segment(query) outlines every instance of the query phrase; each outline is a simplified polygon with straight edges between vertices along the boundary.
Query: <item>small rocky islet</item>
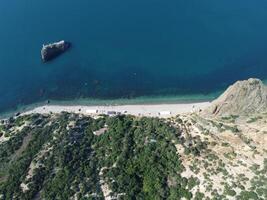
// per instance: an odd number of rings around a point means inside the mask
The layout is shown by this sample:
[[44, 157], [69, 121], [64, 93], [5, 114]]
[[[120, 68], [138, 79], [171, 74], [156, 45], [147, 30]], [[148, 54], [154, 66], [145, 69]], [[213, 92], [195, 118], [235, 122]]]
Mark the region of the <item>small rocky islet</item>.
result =
[[59, 56], [60, 55], [65, 52], [71, 47], [71, 43], [63, 40], [61, 40], [61, 41], [53, 43], [47, 45], [43, 45], [42, 49], [41, 50], [41, 57], [43, 62], [47, 62], [52, 60]]

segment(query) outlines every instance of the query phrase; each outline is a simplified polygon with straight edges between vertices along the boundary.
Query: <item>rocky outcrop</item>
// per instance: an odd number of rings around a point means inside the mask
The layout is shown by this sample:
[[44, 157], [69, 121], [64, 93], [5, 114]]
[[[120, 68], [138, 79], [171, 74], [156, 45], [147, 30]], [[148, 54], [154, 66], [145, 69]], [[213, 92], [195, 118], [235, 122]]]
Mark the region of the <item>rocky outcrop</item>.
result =
[[41, 52], [42, 61], [45, 62], [49, 61], [55, 58], [66, 51], [67, 50], [71, 47], [71, 43], [63, 40], [58, 42], [46, 45], [43, 45]]
[[267, 88], [261, 80], [252, 78], [247, 80], [237, 82], [228, 88], [219, 98], [212, 102], [211, 106], [206, 109], [203, 113], [204, 115], [215, 116], [240, 115], [245, 115], [252, 114], [258, 112], [262, 112], [267, 110]]

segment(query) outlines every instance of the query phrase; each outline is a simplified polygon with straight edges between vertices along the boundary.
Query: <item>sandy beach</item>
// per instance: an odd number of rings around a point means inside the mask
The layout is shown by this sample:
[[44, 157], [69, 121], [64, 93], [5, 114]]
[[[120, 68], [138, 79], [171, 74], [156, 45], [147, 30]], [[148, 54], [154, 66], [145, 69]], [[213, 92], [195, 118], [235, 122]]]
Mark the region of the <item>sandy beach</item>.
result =
[[65, 112], [80, 113], [86, 115], [96, 116], [102, 114], [114, 115], [117, 114], [127, 114], [137, 116], [143, 116], [160, 117], [165, 118], [175, 116], [178, 114], [194, 112], [198, 112], [204, 109], [210, 105], [210, 102], [201, 102], [199, 103], [164, 104], [146, 105], [132, 105], [100, 106], [96, 106], [74, 105], [46, 105], [37, 107], [23, 113], [24, 114], [41, 113], [39, 114], [54, 113], [59, 113], [65, 111]]

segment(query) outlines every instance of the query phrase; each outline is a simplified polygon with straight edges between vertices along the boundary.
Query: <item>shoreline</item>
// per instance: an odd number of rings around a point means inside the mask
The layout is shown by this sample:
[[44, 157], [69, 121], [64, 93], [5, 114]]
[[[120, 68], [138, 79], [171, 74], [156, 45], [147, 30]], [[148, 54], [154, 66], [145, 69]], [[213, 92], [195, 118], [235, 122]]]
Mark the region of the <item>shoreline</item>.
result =
[[113, 115], [121, 114], [132, 115], [142, 117], [142, 116], [151, 117], [157, 117], [166, 118], [175, 116], [179, 114], [197, 112], [206, 108], [212, 103], [206, 101], [206, 102], [184, 103], [169, 103], [155, 104], [145, 104], [123, 105], [65, 105], [61, 105], [55, 104], [38, 106], [30, 110], [21, 113], [21, 115], [33, 114], [36, 113], [42, 114], [57, 113], [66, 112], [73, 113], [82, 114], [90, 116], [97, 116], [103, 114], [114, 116]]
[[[116, 99], [112, 100], [96, 99], [87, 98], [68, 100], [50, 100], [49, 103], [46, 101], [42, 101], [26, 105], [19, 106], [15, 109], [13, 109], [0, 113], [0, 119], [6, 119], [15, 115], [18, 113], [28, 113], [31, 111], [35, 110], [40, 107], [51, 106], [57, 106], [65, 108], [60, 110], [70, 110], [66, 107], [80, 106], [81, 107], [88, 107], [88, 109], [95, 107], [121, 107], [126, 106], [131, 108], [135, 106], [137, 110], [142, 110], [142, 107], [146, 106], [154, 112], [153, 109], [148, 107], [152, 106], [156, 106], [159, 110], [163, 106], [169, 105], [172, 109], [174, 105], [174, 110], [184, 110], [181, 106], [182, 104], [186, 107], [185, 111], [189, 113], [188, 105], [196, 105], [204, 103], [208, 103], [214, 100], [218, 95], [218, 93], [214, 93], [207, 95], [201, 95], [201, 94], [185, 96], [146, 96], [130, 99]], [[178, 104], [178, 108], [176, 108]], [[145, 115], [148, 116], [148, 114]]]

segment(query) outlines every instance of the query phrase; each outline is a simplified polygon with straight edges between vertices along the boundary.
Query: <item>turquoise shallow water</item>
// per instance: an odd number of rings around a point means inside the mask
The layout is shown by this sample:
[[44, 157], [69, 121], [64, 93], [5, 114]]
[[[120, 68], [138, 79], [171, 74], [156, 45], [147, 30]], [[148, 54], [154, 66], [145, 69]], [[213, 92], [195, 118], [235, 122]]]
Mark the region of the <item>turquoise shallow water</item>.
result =
[[[250, 77], [267, 78], [267, 28], [266, 24], [267, 14], [267, 2], [263, 0], [254, 1], [244, 0], [233, 1], [229, 0], [220, 1], [206, 0], [202, 1], [194, 0], [170, 0], [166, 2], [158, 0], [115, 0], [111, 1], [97, 0], [84, 1], [58, 0], [37, 1], [33, 0], [1, 0], [0, 5], [0, 22], [1, 26], [0, 37], [0, 111], [5, 111], [19, 106], [49, 99], [66, 100], [85, 98], [96, 99], [131, 99], [146, 96], [164, 96], [164, 102], [166, 97], [181, 96], [179, 97], [201, 94], [205, 96], [221, 90], [238, 79], [244, 79]], [[68, 52], [52, 62], [43, 65], [40, 58], [40, 49], [43, 43], [57, 41], [63, 39], [73, 42], [73, 48]], [[151, 102], [151, 97], [146, 100]]]

